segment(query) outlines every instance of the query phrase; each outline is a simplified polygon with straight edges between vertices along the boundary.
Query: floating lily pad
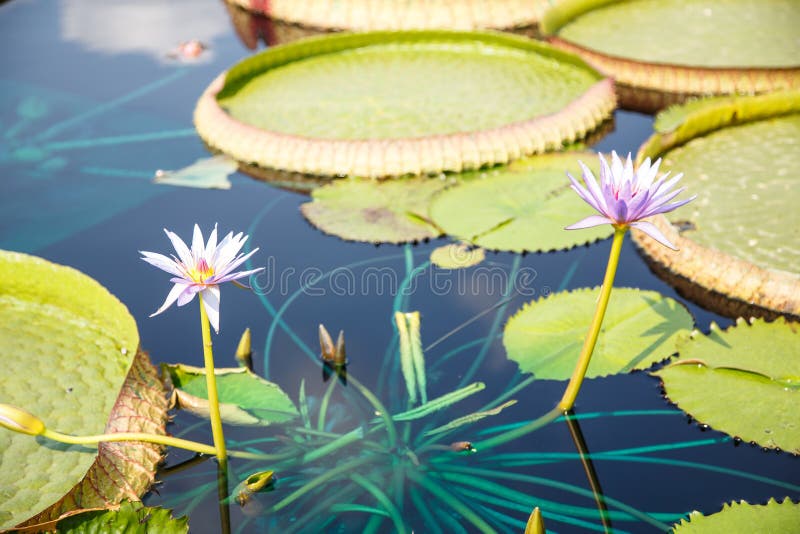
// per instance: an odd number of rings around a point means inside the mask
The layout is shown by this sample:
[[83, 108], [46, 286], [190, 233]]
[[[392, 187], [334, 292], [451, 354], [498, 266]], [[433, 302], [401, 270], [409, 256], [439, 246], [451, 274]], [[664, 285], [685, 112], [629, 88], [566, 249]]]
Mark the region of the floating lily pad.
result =
[[137, 533], [156, 532], [166, 534], [185, 534], [189, 531], [188, 518], [184, 517], [174, 519], [170, 510], [157, 507], [146, 507], [140, 502], [128, 502], [102, 509], [92, 509], [69, 512], [59, 518], [43, 524], [35, 525], [36, 530], [23, 530], [23, 532], [37, 532], [53, 530], [61, 534], [130, 533]]
[[311, 174], [380, 177], [475, 169], [562, 147], [583, 136], [609, 117], [614, 107], [612, 80], [603, 78], [575, 56], [525, 38], [500, 33], [414, 31], [335, 35], [314, 38], [276, 47], [246, 59], [216, 79], [201, 97], [194, 114], [199, 135], [211, 146], [246, 164]]
[[379, 181], [367, 179], [354, 179], [340, 180], [312, 191], [313, 201], [301, 205], [301, 212], [313, 225], [325, 232], [349, 240], [371, 242], [403, 243], [441, 236], [441, 231], [427, 219], [428, 205], [433, 194], [445, 188], [449, 182], [440, 179], [420, 177], [389, 181]]
[[[4, 403], [19, 406], [43, 420], [47, 427], [64, 433], [88, 435], [122, 431], [164, 433], [166, 406], [163, 389], [145, 354], [137, 351], [139, 340], [135, 322], [123, 305], [95, 281], [75, 270], [23, 254], [0, 251], [0, 350], [3, 360], [5, 378], [0, 388], [0, 397]], [[105, 443], [96, 448], [64, 445], [0, 429], [0, 528], [8, 528], [19, 524], [46, 521], [78, 507], [104, 506], [124, 499], [137, 499], [152, 483], [155, 469], [161, 458], [161, 450], [157, 445], [138, 443]]]
[[267, 2], [255, 2], [251, 0], [227, 0], [244, 8], [278, 20], [321, 29], [358, 31], [373, 30], [443, 29], [509, 29], [534, 26], [548, 4], [548, 0], [453, 0], [418, 2], [410, 2], [406, 0], [382, 0], [378, 2], [371, 0], [271, 0]]
[[[586, 376], [591, 378], [643, 369], [676, 353], [678, 341], [688, 337], [694, 321], [688, 311], [679, 303], [656, 292], [629, 288], [614, 288], [601, 330]], [[518, 363], [522, 372], [529, 372], [541, 379], [567, 380], [572, 374], [599, 297], [599, 288], [557, 293], [529, 303], [507, 321], [504, 332], [503, 340], [509, 359]]]
[[725, 504], [720, 512], [706, 516], [696, 511], [691, 513], [688, 520], [683, 520], [674, 526], [673, 534], [748, 534], [756, 532], [773, 533], [784, 533], [795, 532], [800, 524], [800, 504], [792, 502], [790, 498], [786, 497], [783, 502], [777, 502], [773, 497], [764, 505], [750, 504], [744, 501]]
[[238, 163], [226, 156], [218, 155], [207, 158], [203, 158], [184, 168], [173, 171], [157, 171], [154, 179], [155, 183], [179, 186], [209, 189], [231, 189], [231, 184], [228, 177], [238, 170]]
[[609, 224], [580, 231], [567, 231], [563, 228], [590, 214], [590, 209], [569, 187], [567, 171], [580, 178], [579, 159], [600, 175], [597, 155], [583, 152], [545, 155], [526, 159], [484, 173], [485, 177], [445, 191], [435, 197], [430, 208], [431, 220], [447, 234], [487, 249], [496, 249], [516, 252], [566, 249], [610, 236], [613, 230]]
[[673, 363], [654, 373], [663, 381], [668, 398], [700, 422], [746, 441], [754, 441], [763, 447], [778, 448], [800, 454], [800, 422], [796, 419], [800, 407], [800, 325], [788, 322], [781, 318], [773, 323], [757, 320], [750, 325], [740, 318], [736, 326], [722, 332], [714, 323], [708, 336], [697, 333], [679, 349], [680, 356]]
[[[237, 425], [257, 425], [261, 426], [289, 421], [299, 416], [297, 409], [286, 393], [277, 385], [261, 378], [245, 368], [221, 368], [215, 370], [222, 422]], [[168, 377], [174, 389], [174, 401], [177, 407], [203, 417], [209, 416], [205, 369], [179, 364], [162, 364], [163, 375]]]
[[481, 263], [485, 258], [485, 251], [480, 248], [472, 248], [464, 243], [443, 245], [435, 249], [431, 253], [430, 259], [431, 263], [442, 269], [458, 269], [467, 268]]
[[680, 248], [679, 252], [668, 250], [634, 231], [634, 239], [654, 265], [655, 269], [689, 297], [726, 315], [800, 316], [800, 213], [797, 209], [800, 199], [796, 171], [800, 166], [800, 91], [750, 97], [733, 97], [693, 103], [686, 109], [671, 110], [661, 122], [661, 129], [672, 128], [652, 136], [639, 151], [638, 159], [663, 157], [662, 170], [685, 173], [682, 184], [699, 198], [678, 213], [655, 217], [652, 221]]
[[[675, 94], [719, 94], [764, 92], [800, 87], [800, 43], [797, 39], [797, 25], [800, 20], [800, 4], [793, 0], [726, 0], [710, 3], [697, 0], [564, 0], [543, 14], [541, 29], [554, 45], [577, 54], [623, 86]], [[640, 107], [648, 103], [634, 91], [621, 93], [623, 106]], [[655, 30], [659, 37], [652, 38]]]

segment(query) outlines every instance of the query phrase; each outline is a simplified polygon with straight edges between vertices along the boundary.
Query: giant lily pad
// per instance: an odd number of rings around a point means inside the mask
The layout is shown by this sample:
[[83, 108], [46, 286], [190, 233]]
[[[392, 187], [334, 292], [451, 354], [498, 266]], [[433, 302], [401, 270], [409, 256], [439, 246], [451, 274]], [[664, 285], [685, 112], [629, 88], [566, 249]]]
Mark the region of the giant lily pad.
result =
[[800, 524], [800, 505], [793, 502], [787, 497], [780, 503], [771, 498], [765, 505], [757, 505], [744, 502], [734, 502], [724, 505], [722, 511], [706, 516], [698, 512], [691, 512], [688, 520], [683, 520], [674, 526], [673, 534], [707, 534], [711, 533], [730, 534], [749, 534], [755, 532], [774, 533], [787, 532], [794, 532]]
[[[601, 330], [586, 376], [591, 378], [643, 369], [677, 352], [677, 342], [687, 337], [694, 322], [687, 310], [677, 302], [656, 292], [627, 288], [614, 288]], [[529, 303], [507, 321], [502, 339], [509, 358], [518, 363], [522, 372], [529, 372], [541, 379], [567, 380], [573, 371], [596, 306], [599, 293], [597, 288], [558, 293]]]
[[[630, 87], [635, 90], [621, 92], [622, 105], [634, 107], [648, 107], [659, 101], [648, 101], [652, 96], [647, 90], [673, 94], [719, 94], [763, 92], [800, 87], [800, 43], [797, 39], [797, 26], [800, 21], [800, 4], [793, 0], [724, 0], [711, 3], [698, 0], [566, 0], [550, 8], [542, 18], [541, 30], [556, 46], [578, 54], [601, 71], [613, 77], [623, 88]], [[644, 89], [645, 99], [636, 91]]]
[[[0, 388], [0, 401], [19, 406], [39, 417], [49, 428], [71, 434], [96, 434], [121, 431], [163, 433], [166, 415], [166, 400], [154, 369], [144, 353], [137, 352], [139, 340], [135, 322], [123, 305], [95, 281], [77, 271], [27, 255], [2, 251], [0, 257], [0, 350], [3, 360], [5, 378]], [[124, 499], [137, 499], [151, 484], [162, 453], [157, 445], [137, 443], [105, 443], [96, 448], [63, 445], [0, 429], [0, 528], [45, 521], [75, 508], [104, 506]]]
[[218, 77], [201, 96], [195, 111], [195, 122], [199, 135], [211, 146], [243, 162], [270, 168], [314, 174], [378, 177], [468, 170], [509, 161], [523, 156], [559, 148], [581, 137], [608, 117], [615, 106], [612, 84], [576, 57], [530, 39], [498, 33], [415, 31], [335, 35], [313, 38], [277, 47], [249, 57]]
[[800, 424], [796, 418], [800, 407], [800, 341], [799, 326], [781, 318], [773, 323], [757, 320], [750, 325], [740, 318], [736, 326], [722, 332], [714, 323], [708, 336], [697, 334], [679, 350], [680, 356], [673, 363], [654, 373], [663, 381], [667, 396], [681, 408], [700, 422], [747, 441], [753, 441], [764, 447], [784, 449], [800, 455]]
[[[245, 368], [223, 368], [215, 370], [222, 419], [226, 423], [238, 425], [266, 425], [289, 421], [300, 415], [297, 409], [291, 400], [277, 384], [264, 380]], [[173, 386], [173, 401], [177, 407], [203, 417], [208, 417], [209, 411], [205, 369], [179, 364], [172, 365], [162, 364], [162, 370]]]
[[660, 122], [661, 132], [651, 137], [639, 151], [638, 159], [663, 157], [662, 169], [686, 174], [681, 183], [699, 198], [678, 213], [655, 217], [654, 222], [681, 251], [675, 253], [634, 231], [634, 239], [651, 261], [657, 271], [688, 296], [726, 315], [800, 316], [800, 213], [797, 209], [800, 199], [796, 170], [800, 165], [800, 152], [796, 143], [800, 136], [800, 91], [750, 97], [734, 97], [694, 103], [685, 111], [673, 110]]
[[397, 30], [420, 29], [478, 29], [482, 28], [507, 29], [533, 26], [538, 20], [547, 4], [547, 0], [454, 0], [415, 2], [404, 0], [382, 0], [378, 2], [371, 0], [271, 0], [267, 2], [252, 0], [227, 0], [244, 8], [281, 21], [328, 30]]
[[446, 187], [447, 182], [436, 178], [417, 177], [390, 181], [379, 181], [368, 179], [352, 179], [340, 180], [312, 191], [313, 201], [301, 205], [302, 214], [314, 225], [325, 232], [348, 240], [397, 243], [416, 241], [439, 236], [442, 232], [428, 220], [428, 205], [433, 194]]
[[611, 226], [602, 226], [580, 231], [565, 231], [564, 228], [590, 214], [590, 208], [570, 189], [566, 171], [570, 172], [576, 177], [580, 176], [579, 159], [588, 165], [597, 176], [599, 163], [596, 155], [584, 152], [543, 155], [519, 161], [508, 166], [486, 172], [484, 177], [445, 191], [435, 197], [430, 208], [430, 217], [445, 233], [488, 249], [497, 249], [517, 252], [565, 249], [607, 237], [613, 232]]

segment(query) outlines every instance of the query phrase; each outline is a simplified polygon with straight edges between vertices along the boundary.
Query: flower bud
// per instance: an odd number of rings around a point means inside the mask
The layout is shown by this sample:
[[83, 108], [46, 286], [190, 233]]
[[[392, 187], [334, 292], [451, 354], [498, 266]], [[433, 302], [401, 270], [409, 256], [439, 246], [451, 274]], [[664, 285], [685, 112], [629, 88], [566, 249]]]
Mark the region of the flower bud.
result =
[[17, 407], [5, 404], [0, 404], [0, 425], [13, 431], [36, 436], [43, 434], [46, 429], [45, 425], [41, 420], [29, 413]]

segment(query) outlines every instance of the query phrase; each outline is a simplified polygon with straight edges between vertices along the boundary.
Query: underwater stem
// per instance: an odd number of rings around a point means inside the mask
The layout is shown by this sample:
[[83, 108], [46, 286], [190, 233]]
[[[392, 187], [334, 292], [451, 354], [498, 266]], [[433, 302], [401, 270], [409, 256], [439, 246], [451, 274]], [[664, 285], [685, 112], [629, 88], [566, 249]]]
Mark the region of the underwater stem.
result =
[[572, 409], [589, 365], [592, 354], [597, 341], [609, 300], [615, 277], [625, 234], [628, 228], [627, 226], [620, 226], [615, 228], [610, 254], [600, 294], [595, 313], [588, 331], [575, 369], [558, 407], [565, 413]]
[[213, 356], [213, 348], [210, 329], [210, 325], [203, 301], [202, 293], [198, 293], [199, 300], [203, 343], [204, 362], [206, 378], [209, 407], [209, 413], [216, 456], [220, 466], [224, 470], [227, 466], [227, 454], [220, 412], [218, 393], [217, 389]]

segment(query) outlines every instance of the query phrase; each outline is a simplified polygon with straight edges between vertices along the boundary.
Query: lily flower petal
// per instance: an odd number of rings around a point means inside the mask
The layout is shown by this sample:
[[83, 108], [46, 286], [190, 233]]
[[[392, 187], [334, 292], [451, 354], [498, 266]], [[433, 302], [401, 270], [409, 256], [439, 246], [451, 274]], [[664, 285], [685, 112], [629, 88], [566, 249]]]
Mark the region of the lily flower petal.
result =
[[614, 221], [606, 217], [599, 215], [591, 215], [578, 222], [566, 227], [567, 230], [582, 229], [597, 226], [604, 224], [613, 224]]
[[170, 291], [165, 301], [162, 305], [157, 311], [150, 315], [150, 318], [160, 314], [172, 305], [178, 298], [182, 293], [186, 286], [182, 284], [175, 284]]
[[218, 286], [210, 286], [201, 292], [203, 299], [203, 304], [210, 323], [216, 333], [219, 333], [220, 295], [220, 291]]
[[670, 242], [656, 226], [649, 222], [645, 221], [638, 221], [631, 224], [631, 226], [642, 231], [660, 243], [669, 248], [675, 250], [679, 250], [675, 245]]
[[240, 232], [235, 235], [230, 231], [219, 243], [217, 237], [217, 225], [215, 225], [206, 242], [199, 227], [194, 225], [191, 249], [175, 233], [164, 230], [174, 247], [177, 255], [171, 258], [157, 253], [141, 251], [142, 260], [172, 275], [171, 281], [173, 285], [164, 303], [152, 316], [158, 315], [175, 303], [180, 307], [192, 301], [197, 293], [201, 293], [203, 297], [203, 306], [215, 331], [219, 332], [220, 300], [219, 284], [237, 280], [264, 270], [264, 267], [242, 271], [234, 271], [257, 252], [257, 248], [245, 254], [239, 252], [249, 237]]
[[566, 228], [577, 229], [608, 223], [620, 228], [631, 226], [639, 228], [661, 243], [671, 248], [675, 248], [652, 224], [642, 220], [650, 216], [671, 211], [695, 199], [696, 197], [670, 203], [676, 196], [683, 192], [683, 188], [673, 190], [683, 174], [668, 178], [669, 171], [656, 180], [661, 159], [652, 164], [649, 158], [635, 169], [630, 153], [624, 161], [613, 151], [610, 163], [602, 154], [598, 154], [600, 161], [600, 181], [599, 186], [591, 171], [581, 161], [582, 175], [585, 187], [567, 172], [571, 187], [580, 197], [597, 211], [601, 215], [590, 216]]

